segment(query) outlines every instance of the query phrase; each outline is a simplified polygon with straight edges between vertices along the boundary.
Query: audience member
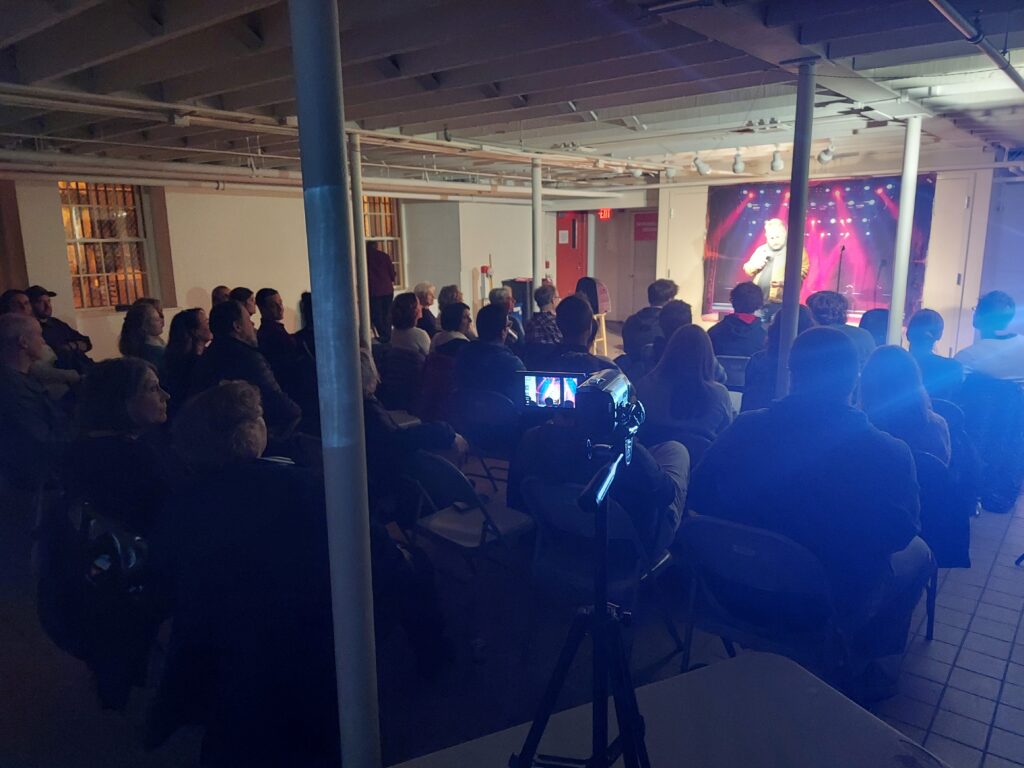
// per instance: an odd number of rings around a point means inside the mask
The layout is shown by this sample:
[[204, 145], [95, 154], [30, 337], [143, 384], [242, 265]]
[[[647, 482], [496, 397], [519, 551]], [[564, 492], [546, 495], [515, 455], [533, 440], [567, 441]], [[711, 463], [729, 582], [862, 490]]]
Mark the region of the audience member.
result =
[[1001, 291], [992, 291], [980, 297], [973, 318], [973, 325], [979, 334], [975, 343], [957, 353], [956, 358], [963, 366], [966, 373], [984, 374], [997, 379], [1005, 379], [1024, 384], [1024, 337], [1009, 331], [1008, 327], [1015, 317], [1016, 308], [1014, 300], [1006, 293]]
[[868, 331], [847, 324], [848, 302], [844, 296], [834, 291], [820, 291], [810, 295], [807, 300], [807, 305], [816, 323], [821, 326], [834, 328], [848, 337], [854, 345], [858, 353], [858, 358], [861, 369], [876, 346], [874, 339]]
[[561, 343], [553, 345], [544, 345], [534, 348], [529, 359], [529, 370], [591, 374], [600, 370], [617, 369], [616, 364], [604, 357], [591, 353], [590, 348], [597, 331], [597, 324], [590, 306], [586, 300], [577, 295], [561, 299], [556, 310], [556, 321], [563, 338]]
[[39, 322], [25, 315], [7, 313], [0, 316], [0, 435], [0, 473], [17, 487], [33, 491], [49, 477], [51, 470], [58, 464], [69, 433], [66, 422], [39, 382], [28, 374], [32, 364], [42, 358], [45, 344]]
[[310, 292], [306, 291], [302, 293], [300, 297], [299, 312], [301, 327], [294, 336], [299, 347], [307, 356], [315, 361], [316, 357], [312, 297]]
[[388, 343], [391, 338], [390, 312], [394, 298], [394, 285], [398, 281], [391, 255], [378, 248], [376, 243], [367, 240], [365, 247], [367, 263], [368, 295], [369, 293], [371, 322], [381, 343]]
[[6, 314], [11, 313], [29, 316], [34, 316], [29, 298], [23, 290], [17, 289], [7, 289], [0, 296], [0, 314]]
[[938, 312], [928, 309], [921, 309], [910, 318], [906, 332], [910, 353], [918, 363], [924, 387], [932, 398], [954, 400], [964, 379], [964, 367], [958, 360], [934, 354], [934, 346], [941, 338], [944, 332], [944, 321]]
[[171, 417], [178, 411], [188, 397], [194, 366], [212, 339], [206, 312], [200, 308], [193, 308], [180, 311], [172, 319], [164, 359], [164, 373], [161, 383], [170, 396], [169, 413]]
[[555, 313], [555, 305], [557, 297], [556, 287], [552, 285], [543, 285], [534, 291], [534, 299], [538, 307], [538, 311], [534, 313], [526, 325], [525, 332], [526, 344], [559, 344], [562, 340], [562, 336], [557, 324]]
[[52, 315], [52, 307], [51, 298], [58, 295], [38, 285], [28, 287], [25, 292], [31, 303], [33, 313], [41, 325], [44, 340], [57, 356], [57, 367], [74, 370], [81, 374], [86, 373], [94, 362], [86, 354], [93, 348], [90, 339]]
[[445, 306], [455, 303], [464, 303], [463, 295], [459, 286], [453, 284], [444, 286], [441, 288], [437, 296], [437, 300], [439, 312], [443, 310]]
[[414, 293], [404, 293], [396, 296], [391, 308], [391, 324], [393, 329], [391, 336], [391, 347], [397, 349], [406, 349], [420, 353], [424, 357], [429, 354], [431, 340], [429, 334], [417, 325], [422, 313], [422, 305]]
[[262, 288], [256, 293], [255, 301], [261, 315], [261, 323], [257, 333], [258, 347], [275, 371], [292, 363], [298, 350], [297, 342], [285, 328], [283, 323], [284, 313], [284, 304], [279, 292], [271, 288]]
[[417, 323], [417, 327], [423, 330], [432, 338], [437, 331], [437, 326], [436, 319], [430, 308], [435, 302], [436, 287], [431, 282], [421, 282], [414, 287], [413, 292], [416, 296], [420, 304], [421, 310], [421, 315]]
[[649, 306], [630, 316], [625, 322], [622, 329], [623, 346], [625, 354], [639, 358], [644, 348], [662, 334], [657, 321], [662, 308], [678, 294], [678, 287], [674, 281], [666, 279], [658, 279], [649, 285], [647, 291]]
[[509, 328], [505, 343], [520, 357], [524, 352], [525, 342], [525, 331], [521, 320], [518, 314], [514, 312], [516, 303], [512, 291], [507, 287], [503, 286], [491, 290], [488, 296], [490, 304], [504, 307], [509, 318]]
[[439, 318], [441, 329], [431, 340], [430, 347], [430, 354], [436, 353], [453, 357], [461, 346], [469, 342], [469, 334], [472, 324], [472, 317], [470, 308], [466, 304], [459, 302], [455, 302], [446, 305], [441, 309]]
[[714, 516], [779, 533], [806, 547], [819, 558], [829, 577], [832, 594], [843, 617], [855, 617], [869, 610], [876, 618], [860, 640], [871, 647], [870, 657], [902, 653], [912, 612], [932, 568], [929, 549], [919, 538], [919, 499], [913, 458], [907, 445], [871, 426], [866, 415], [849, 405], [858, 376], [858, 356], [851, 340], [833, 328], [812, 328], [796, 338], [790, 358], [791, 394], [766, 409], [740, 415], [708, 450], [694, 475], [689, 505], [697, 514]]
[[[50, 398], [55, 401], [61, 401], [80, 382], [81, 376], [76, 370], [63, 369], [56, 367], [57, 359], [56, 353], [48, 345], [44, 343], [41, 359], [34, 361], [30, 368], [30, 375], [44, 386]], [[12, 289], [0, 294], [0, 314], [18, 314], [28, 317], [34, 317], [30, 301], [26, 293], [20, 290]]]
[[256, 311], [255, 295], [252, 290], [246, 287], [237, 287], [232, 289], [229, 296], [230, 300], [237, 302], [242, 305], [251, 317], [255, 315]]
[[[753, 355], [748, 362], [745, 373], [745, 382], [741, 410], [746, 411], [768, 407], [775, 398], [777, 379], [778, 362], [783, 311], [776, 312], [767, 332], [766, 346], [764, 350]], [[800, 305], [798, 315], [797, 335], [814, 326], [814, 320], [807, 307]]]
[[638, 397], [645, 406], [647, 417], [640, 434], [645, 443], [650, 444], [675, 439], [685, 445], [691, 436], [712, 441], [731, 423], [734, 415], [728, 390], [715, 380], [715, 356], [708, 333], [698, 326], [690, 324], [677, 330], [668, 342], [664, 353], [656, 367], [636, 384]]
[[868, 331], [874, 340], [877, 346], [882, 346], [886, 344], [889, 319], [889, 309], [875, 308], [866, 311], [862, 316], [859, 323], [859, 328]]
[[949, 428], [945, 420], [931, 409], [931, 401], [923, 386], [919, 369], [910, 353], [898, 346], [881, 346], [872, 353], [862, 372], [859, 391], [861, 406], [874, 426], [903, 441], [915, 452], [929, 453], [949, 464], [951, 449]]
[[509, 314], [506, 306], [499, 304], [488, 304], [477, 313], [476, 326], [479, 340], [462, 345], [456, 356], [455, 376], [458, 388], [465, 390], [482, 390], [496, 392], [505, 396], [515, 403], [521, 402], [521, 384], [515, 373], [524, 370], [523, 362], [506, 346], [506, 337], [509, 331]]
[[609, 303], [607, 287], [597, 279], [587, 276], [579, 278], [575, 287], [574, 293], [582, 297], [590, 306], [595, 315], [599, 314], [603, 311], [607, 311]]
[[644, 373], [651, 371], [661, 359], [668, 340], [681, 328], [692, 324], [692, 308], [687, 302], [675, 299], [668, 302], [662, 307], [657, 319], [658, 332], [651, 344], [644, 348], [641, 357]]
[[756, 284], [748, 281], [737, 284], [730, 292], [730, 301], [734, 311], [724, 317], [707, 331], [716, 355], [749, 357], [764, 349], [768, 333], [756, 312], [763, 306], [764, 300], [762, 289]]
[[255, 385], [260, 391], [268, 430], [272, 438], [283, 440], [289, 436], [301, 417], [301, 409], [282, 389], [265, 358], [257, 348], [256, 332], [247, 310], [235, 300], [215, 306], [210, 314], [209, 325], [214, 340], [195, 364], [190, 389], [191, 394], [200, 393], [224, 380], [243, 380]]
[[125, 314], [119, 339], [118, 348], [122, 355], [139, 358], [148, 362], [155, 367], [158, 373], [162, 371], [165, 357], [165, 345], [161, 336], [164, 325], [163, 317], [152, 304], [141, 300], [134, 303]]
[[231, 300], [230, 294], [231, 292], [229, 287], [224, 285], [217, 285], [211, 292], [211, 308], [217, 305], [225, 302]]

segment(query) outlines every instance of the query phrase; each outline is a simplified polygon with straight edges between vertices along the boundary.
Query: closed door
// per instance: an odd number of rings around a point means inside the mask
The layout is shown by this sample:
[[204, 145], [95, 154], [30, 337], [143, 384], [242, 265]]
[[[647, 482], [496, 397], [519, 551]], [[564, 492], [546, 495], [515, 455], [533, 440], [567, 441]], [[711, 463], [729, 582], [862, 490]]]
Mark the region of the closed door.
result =
[[574, 292], [578, 280], [587, 275], [587, 214], [578, 212], [562, 212], [557, 214], [556, 233], [556, 285], [561, 296], [567, 296]]

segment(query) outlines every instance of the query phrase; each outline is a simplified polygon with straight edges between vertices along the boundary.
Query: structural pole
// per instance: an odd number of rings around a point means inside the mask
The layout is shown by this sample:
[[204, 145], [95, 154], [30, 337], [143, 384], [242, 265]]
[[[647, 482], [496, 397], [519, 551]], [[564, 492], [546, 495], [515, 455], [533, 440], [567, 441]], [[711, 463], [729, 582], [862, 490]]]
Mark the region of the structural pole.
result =
[[910, 257], [910, 252], [916, 195], [921, 128], [921, 115], [914, 115], [907, 118], [895, 248], [893, 266], [893, 279], [889, 318], [886, 338], [887, 344], [900, 345], [902, 340]]
[[532, 163], [532, 236], [533, 258], [533, 286], [535, 290], [541, 286], [544, 275], [543, 228], [542, 183], [542, 166], [539, 158], [533, 158]]
[[359, 134], [353, 133], [349, 137], [352, 200], [351, 201], [355, 246], [355, 259], [360, 328], [360, 338], [369, 349], [372, 339], [368, 286], [365, 225], [363, 208], [361, 140]]
[[782, 309], [776, 320], [782, 323], [781, 329], [776, 384], [776, 395], [781, 398], [788, 393], [789, 385], [788, 359], [798, 328], [798, 315], [802, 282], [802, 266], [805, 247], [805, 224], [807, 204], [815, 90], [815, 75], [816, 57], [788, 63], [798, 64], [798, 83], [788, 217], [786, 255]]
[[377, 768], [381, 765], [371, 580], [368, 503], [356, 303], [355, 265], [351, 245], [351, 218], [345, 162], [339, 20], [337, 0], [288, 0], [300, 134], [301, 162], [309, 264], [312, 285], [321, 419], [336, 668], [343, 764], [349, 768]]

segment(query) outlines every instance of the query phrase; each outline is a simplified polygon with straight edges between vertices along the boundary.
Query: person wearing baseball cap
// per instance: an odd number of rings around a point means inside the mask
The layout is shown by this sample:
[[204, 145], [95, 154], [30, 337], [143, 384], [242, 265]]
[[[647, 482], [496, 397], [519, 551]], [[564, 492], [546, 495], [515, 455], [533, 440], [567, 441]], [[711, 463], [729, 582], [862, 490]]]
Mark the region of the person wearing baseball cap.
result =
[[94, 362], [85, 354], [92, 349], [91, 340], [63, 321], [53, 316], [51, 298], [58, 294], [39, 285], [32, 285], [24, 291], [31, 303], [33, 314], [41, 325], [44, 339], [57, 355], [57, 363], [58, 367], [85, 373]]

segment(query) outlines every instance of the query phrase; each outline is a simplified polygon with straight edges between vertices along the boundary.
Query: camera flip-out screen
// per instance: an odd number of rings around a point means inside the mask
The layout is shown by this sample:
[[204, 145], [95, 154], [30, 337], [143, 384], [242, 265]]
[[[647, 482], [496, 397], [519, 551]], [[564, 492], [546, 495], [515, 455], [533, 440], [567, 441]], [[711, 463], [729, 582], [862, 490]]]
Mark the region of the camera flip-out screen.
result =
[[532, 372], [527, 371], [521, 373], [523, 384], [524, 401], [527, 407], [540, 408], [575, 408], [578, 385], [587, 378], [584, 374], [566, 373]]

